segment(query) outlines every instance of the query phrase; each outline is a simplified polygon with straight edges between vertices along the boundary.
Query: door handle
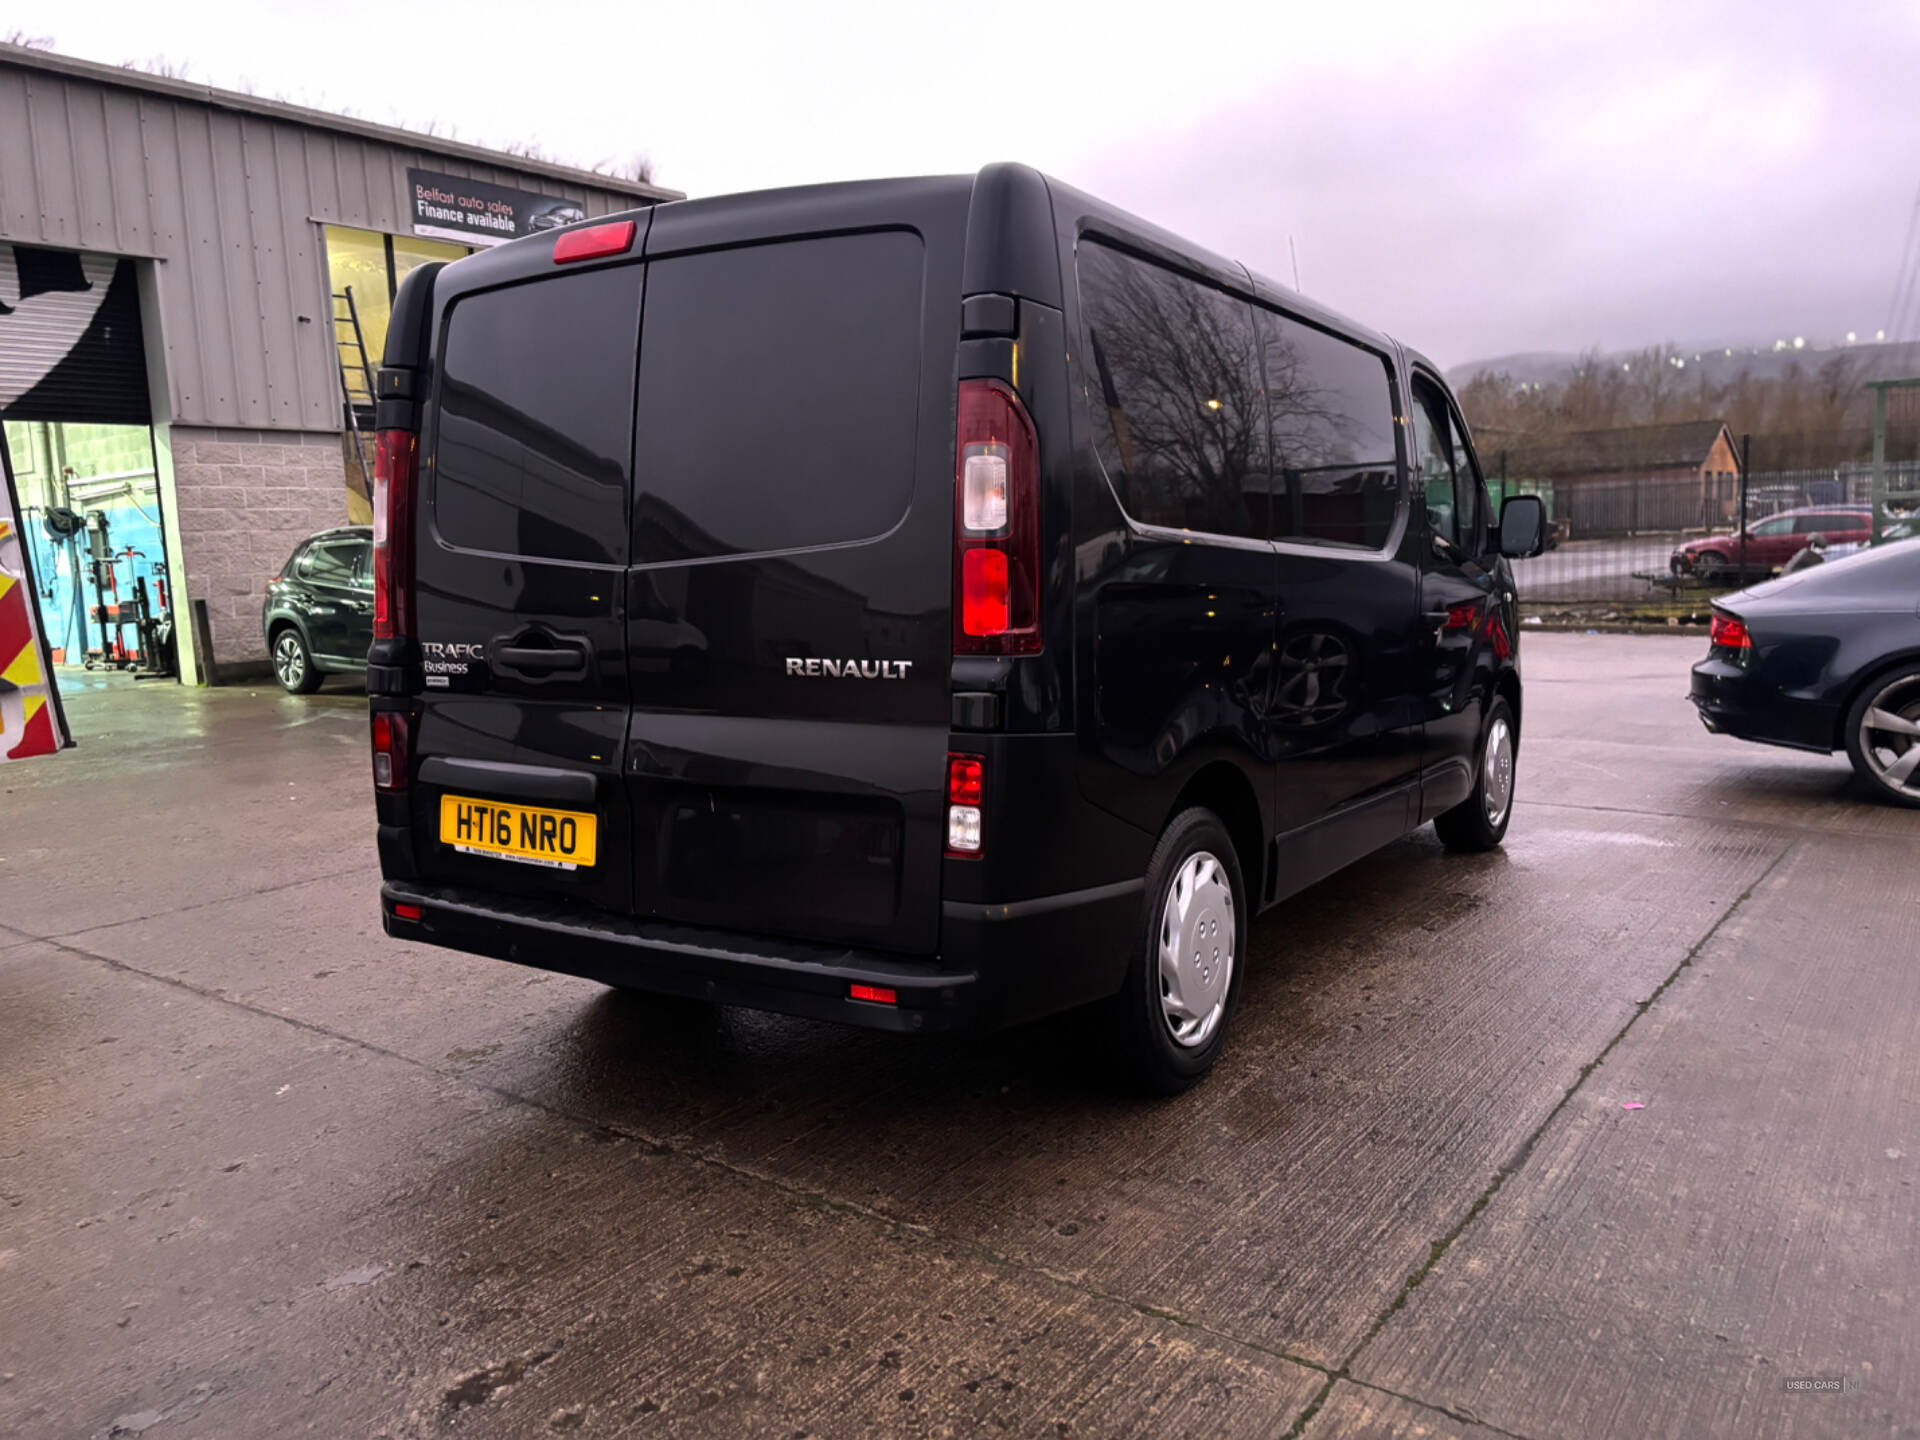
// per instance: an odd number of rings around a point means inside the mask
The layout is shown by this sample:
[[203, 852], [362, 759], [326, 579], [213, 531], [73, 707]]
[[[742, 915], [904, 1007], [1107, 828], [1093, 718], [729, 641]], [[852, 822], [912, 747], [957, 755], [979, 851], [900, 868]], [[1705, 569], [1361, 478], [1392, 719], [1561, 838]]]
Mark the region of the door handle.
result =
[[535, 680], [585, 677], [591, 653], [585, 641], [555, 637], [542, 637], [548, 643], [536, 645], [496, 643], [490, 647], [490, 663], [495, 672]]

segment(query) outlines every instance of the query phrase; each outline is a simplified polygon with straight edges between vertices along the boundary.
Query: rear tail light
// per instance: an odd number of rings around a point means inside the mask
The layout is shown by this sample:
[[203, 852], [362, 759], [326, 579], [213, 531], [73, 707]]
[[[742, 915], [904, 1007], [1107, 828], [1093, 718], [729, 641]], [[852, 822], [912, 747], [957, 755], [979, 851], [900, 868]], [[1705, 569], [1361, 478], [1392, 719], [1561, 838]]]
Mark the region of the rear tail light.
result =
[[984, 758], [975, 755], [949, 754], [947, 765], [947, 854], [963, 858], [979, 858], [983, 848]]
[[414, 558], [412, 528], [418, 461], [416, 436], [404, 429], [385, 429], [378, 433], [373, 500], [374, 632], [375, 639], [411, 636], [414, 632], [413, 587]]
[[962, 579], [961, 615], [963, 634], [979, 637], [1002, 635], [1009, 630], [1011, 621], [1010, 559], [1003, 551], [981, 547], [964, 550], [961, 557]]
[[1712, 646], [1736, 650], [1749, 650], [1753, 645], [1751, 634], [1741, 619], [1730, 615], [1717, 612], [1712, 615], [1710, 630], [1710, 642]]
[[851, 999], [887, 1005], [897, 1005], [897, 992], [892, 988], [855, 983], [850, 985], [849, 994]]
[[417, 905], [405, 903], [395, 903], [391, 910], [396, 919], [418, 922], [423, 918], [421, 908]]
[[966, 380], [959, 385], [955, 485], [955, 587], [954, 650], [964, 654], [1033, 654], [1041, 649], [1039, 589], [1039, 484], [1036, 441], [1032, 424], [1018, 398], [1005, 385], [989, 380]]
[[374, 781], [377, 790], [390, 792], [403, 790], [407, 787], [408, 769], [408, 718], [404, 713], [376, 712], [371, 718]]

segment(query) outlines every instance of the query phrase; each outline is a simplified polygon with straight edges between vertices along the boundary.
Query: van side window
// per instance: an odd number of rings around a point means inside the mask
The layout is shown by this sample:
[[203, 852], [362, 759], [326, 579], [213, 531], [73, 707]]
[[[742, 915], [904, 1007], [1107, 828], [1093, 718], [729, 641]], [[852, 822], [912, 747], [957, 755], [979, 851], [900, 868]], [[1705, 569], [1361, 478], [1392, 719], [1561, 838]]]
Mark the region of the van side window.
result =
[[1266, 539], [1269, 522], [1268, 478], [1262, 467], [1264, 418], [1256, 337], [1249, 303], [1089, 240], [1077, 249], [1079, 290], [1095, 392], [1090, 397], [1096, 449], [1125, 512], [1140, 524]]
[[501, 554], [606, 564], [625, 563], [634, 376], [639, 332], [640, 266], [624, 266], [571, 273], [463, 297], [453, 303], [443, 351], [433, 508], [440, 536], [452, 545]]
[[634, 561], [640, 564], [862, 541], [890, 530], [907, 510], [914, 482], [920, 401], [924, 246], [908, 231], [880, 231], [720, 250], [654, 260], [649, 267], [638, 397]]
[[1387, 543], [1398, 515], [1400, 491], [1390, 371], [1384, 358], [1347, 341], [1286, 316], [1262, 310], [1260, 318], [1275, 473], [1274, 536], [1377, 550]]

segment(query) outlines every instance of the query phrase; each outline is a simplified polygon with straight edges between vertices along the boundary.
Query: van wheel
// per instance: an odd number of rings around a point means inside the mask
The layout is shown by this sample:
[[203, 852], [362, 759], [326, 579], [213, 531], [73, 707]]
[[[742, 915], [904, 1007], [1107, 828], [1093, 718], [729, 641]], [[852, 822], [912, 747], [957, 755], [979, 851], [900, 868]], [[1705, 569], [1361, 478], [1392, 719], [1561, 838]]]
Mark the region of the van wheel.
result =
[[289, 694], [310, 694], [319, 687], [322, 677], [297, 629], [288, 624], [274, 636], [271, 653], [272, 668], [278, 682]]
[[1238, 857], [1223, 823], [1208, 809], [1190, 808], [1177, 815], [1160, 838], [1146, 875], [1143, 935], [1114, 1006], [1114, 1023], [1126, 1068], [1142, 1089], [1157, 1095], [1176, 1095], [1204, 1076], [1217, 1059], [1241, 989], [1249, 915]]
[[1490, 707], [1482, 737], [1476, 784], [1471, 796], [1435, 819], [1435, 831], [1448, 849], [1461, 852], [1481, 852], [1500, 846], [1511, 818], [1514, 793], [1516, 746], [1511, 710], [1504, 697], [1496, 697]]

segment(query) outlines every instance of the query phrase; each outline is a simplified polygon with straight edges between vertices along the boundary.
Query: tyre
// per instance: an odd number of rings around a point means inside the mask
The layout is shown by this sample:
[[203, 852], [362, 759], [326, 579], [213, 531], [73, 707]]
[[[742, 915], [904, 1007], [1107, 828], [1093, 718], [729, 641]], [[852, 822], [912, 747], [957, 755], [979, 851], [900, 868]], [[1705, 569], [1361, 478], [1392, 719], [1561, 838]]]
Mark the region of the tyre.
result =
[[1434, 820], [1436, 833], [1448, 849], [1460, 852], [1481, 852], [1500, 846], [1511, 818], [1515, 779], [1516, 739], [1511, 709], [1504, 697], [1496, 697], [1489, 708], [1481, 739], [1475, 787], [1469, 797]]
[[1846, 744], [1848, 756], [1857, 774], [1878, 797], [1903, 806], [1920, 808], [1920, 665], [1910, 665], [1875, 678], [1855, 701], [1846, 720]]
[[1695, 573], [1705, 582], [1714, 583], [1725, 579], [1730, 569], [1730, 563], [1727, 557], [1718, 552], [1708, 551], [1700, 554], [1695, 560]]
[[1212, 811], [1192, 807], [1179, 813], [1163, 832], [1147, 872], [1142, 939], [1112, 1010], [1120, 1055], [1130, 1079], [1148, 1093], [1166, 1096], [1184, 1091], [1208, 1072], [1219, 1054], [1242, 987], [1246, 936], [1250, 918], [1238, 856], [1225, 827]]
[[275, 678], [289, 694], [309, 694], [318, 688], [322, 678], [298, 630], [289, 624], [275, 634], [271, 649], [271, 660]]

